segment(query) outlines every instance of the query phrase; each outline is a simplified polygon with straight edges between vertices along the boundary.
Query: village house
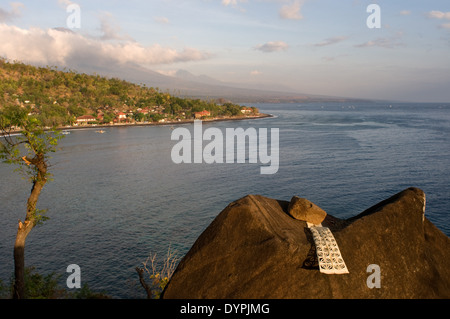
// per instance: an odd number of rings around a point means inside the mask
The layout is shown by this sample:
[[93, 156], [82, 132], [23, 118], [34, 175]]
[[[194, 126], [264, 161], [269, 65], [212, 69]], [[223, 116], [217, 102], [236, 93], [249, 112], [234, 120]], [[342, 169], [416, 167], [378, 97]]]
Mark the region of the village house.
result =
[[115, 115], [117, 115], [117, 118], [118, 122], [125, 121], [126, 121], [127, 117], [127, 115], [126, 114], [122, 112], [119, 112]]
[[195, 112], [194, 114], [194, 118], [197, 119], [201, 119], [201, 118], [210, 116], [210, 112], [205, 110], [201, 111], [203, 112]]
[[94, 116], [90, 115], [85, 115], [77, 118], [76, 122], [78, 123], [76, 124], [82, 125], [87, 124], [91, 122], [96, 122], [97, 120]]
[[142, 109], [138, 110], [139, 112], [140, 113], [146, 115], [149, 113], [149, 109], [147, 108]]
[[241, 113], [246, 114], [251, 113], [253, 112], [252, 108], [248, 107], [243, 107], [242, 106]]

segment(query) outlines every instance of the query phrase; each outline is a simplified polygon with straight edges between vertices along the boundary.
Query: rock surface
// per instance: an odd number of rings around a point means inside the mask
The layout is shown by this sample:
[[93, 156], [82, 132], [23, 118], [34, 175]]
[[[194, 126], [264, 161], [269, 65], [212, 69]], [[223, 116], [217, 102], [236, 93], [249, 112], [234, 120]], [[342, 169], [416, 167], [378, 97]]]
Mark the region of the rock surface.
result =
[[306, 199], [297, 196], [293, 196], [291, 200], [288, 207], [288, 213], [296, 219], [308, 222], [316, 225], [321, 224], [324, 220], [327, 214], [323, 209]]
[[[425, 194], [418, 188], [409, 188], [374, 206], [354, 217], [346, 220], [336, 218], [328, 213], [321, 225], [331, 228], [350, 274], [332, 275], [320, 273], [315, 262], [315, 246], [306, 222], [295, 219], [288, 214], [289, 202], [253, 195], [247, 196], [228, 205], [200, 236], [178, 266], [163, 294], [162, 298], [212, 299], [269, 298], [273, 299], [290, 298], [300, 299], [309, 298], [450, 298], [450, 239], [432, 224], [425, 216]], [[380, 270], [380, 288], [369, 288], [367, 283], [376, 274], [369, 265], [378, 265]]]

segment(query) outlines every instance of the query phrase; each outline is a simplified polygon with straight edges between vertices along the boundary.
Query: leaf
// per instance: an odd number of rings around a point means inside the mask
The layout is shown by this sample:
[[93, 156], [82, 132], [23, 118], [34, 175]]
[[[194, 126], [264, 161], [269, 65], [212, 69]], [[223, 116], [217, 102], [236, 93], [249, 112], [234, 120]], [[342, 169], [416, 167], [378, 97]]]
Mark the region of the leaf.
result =
[[42, 224], [50, 218], [44, 214], [48, 213], [46, 209], [43, 210], [39, 209], [36, 208], [33, 213], [34, 223], [35, 221], [35, 226], [39, 226], [44, 225]]

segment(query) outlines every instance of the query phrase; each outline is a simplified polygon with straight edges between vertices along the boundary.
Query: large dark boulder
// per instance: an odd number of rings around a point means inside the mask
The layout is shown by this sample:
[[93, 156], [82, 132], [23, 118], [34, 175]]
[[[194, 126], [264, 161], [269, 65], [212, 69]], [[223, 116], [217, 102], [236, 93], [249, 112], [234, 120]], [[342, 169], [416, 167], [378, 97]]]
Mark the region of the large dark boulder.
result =
[[[163, 294], [163, 298], [213, 299], [294, 298], [450, 298], [450, 240], [425, 217], [425, 194], [417, 188], [409, 188], [349, 219], [342, 220], [327, 214], [322, 224], [330, 228], [337, 242], [349, 272], [348, 274], [325, 274], [318, 271], [314, 242], [306, 222], [294, 218], [288, 214], [289, 202], [276, 200], [260, 196], [249, 195], [228, 205], [200, 236], [178, 266]], [[368, 286], [376, 272], [369, 265], [379, 265], [380, 288]]]

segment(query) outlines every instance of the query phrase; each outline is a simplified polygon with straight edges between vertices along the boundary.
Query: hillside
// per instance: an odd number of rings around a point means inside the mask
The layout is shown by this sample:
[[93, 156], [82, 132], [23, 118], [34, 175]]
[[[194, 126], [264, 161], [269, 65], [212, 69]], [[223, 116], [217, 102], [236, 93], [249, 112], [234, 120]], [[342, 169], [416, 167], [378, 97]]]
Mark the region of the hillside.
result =
[[245, 112], [254, 114], [259, 111], [255, 108], [247, 108], [222, 100], [222, 104], [209, 100], [177, 97], [167, 92], [163, 92], [157, 87], [149, 87], [144, 84], [138, 85], [115, 77], [109, 78], [95, 74], [91, 75], [70, 70], [60, 70], [56, 67], [37, 67], [17, 62], [9, 62], [4, 59], [0, 59], [0, 110], [5, 107], [16, 106], [28, 109], [29, 115], [35, 116], [46, 126], [74, 125], [81, 116], [90, 115], [94, 122], [101, 124], [112, 123], [119, 120], [129, 122], [151, 122], [184, 120], [193, 118], [196, 112], [208, 111], [206, 116], [217, 117], [244, 116]]

